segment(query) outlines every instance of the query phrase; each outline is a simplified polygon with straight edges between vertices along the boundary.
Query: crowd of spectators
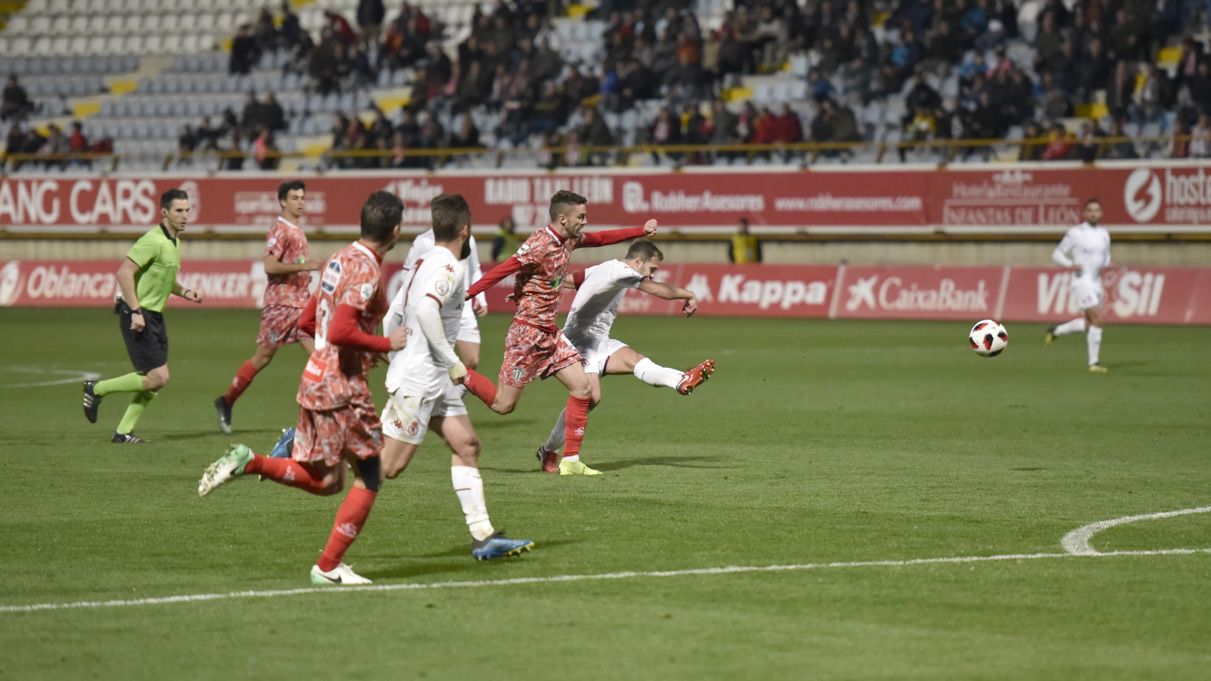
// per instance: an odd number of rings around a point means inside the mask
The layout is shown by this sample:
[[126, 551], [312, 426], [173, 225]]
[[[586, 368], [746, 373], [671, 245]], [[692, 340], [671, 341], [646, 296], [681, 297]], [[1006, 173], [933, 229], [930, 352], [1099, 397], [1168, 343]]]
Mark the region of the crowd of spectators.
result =
[[[442, 148], [526, 147], [551, 149], [542, 159], [549, 166], [607, 164], [617, 160], [600, 149], [631, 141], [664, 145], [783, 145], [804, 142], [838, 143], [824, 154], [845, 157], [844, 144], [867, 140], [888, 123], [904, 141], [973, 140], [957, 152], [963, 156], [992, 156], [996, 149], [979, 141], [1003, 139], [1013, 130], [1032, 141], [1019, 147], [1021, 160], [1128, 158], [1160, 149], [1175, 157], [1206, 154], [1207, 115], [1211, 113], [1211, 59], [1205, 43], [1205, 3], [1182, 0], [1088, 0], [1073, 4], [1058, 0], [820, 0], [752, 0], [725, 11], [721, 21], [704, 26], [692, 0], [602, 0], [589, 16], [602, 22], [601, 50], [584, 64], [562, 57], [551, 21], [559, 2], [500, 0], [487, 10], [477, 4], [464, 38], [454, 46], [445, 26], [406, 0], [391, 14], [382, 0], [361, 0], [353, 18], [328, 10], [315, 41], [286, 1], [275, 13], [267, 6], [233, 38], [229, 71], [247, 74], [268, 51], [287, 54], [283, 69], [302, 75], [308, 92], [318, 96], [365, 89], [385, 71], [409, 73], [409, 100], [397, 111], [346, 112], [333, 120], [331, 165], [339, 167], [436, 167]], [[227, 167], [242, 167], [248, 156], [262, 168], [276, 164], [274, 135], [286, 129], [286, 114], [269, 93], [263, 102], [251, 94], [240, 116], [229, 109], [217, 123], [205, 120], [180, 132], [180, 151], [227, 151]], [[736, 101], [735, 92], [745, 75], [803, 79], [808, 101], [774, 105], [759, 101]], [[734, 150], [668, 154], [676, 164], [791, 156], [780, 151], [743, 152]], [[17, 116], [24, 106], [14, 78], [4, 94], [4, 116]], [[1142, 130], [1167, 131], [1173, 138], [1166, 144], [1124, 139]], [[1157, 51], [1167, 47], [1180, 51], [1176, 64], [1157, 64]], [[807, 75], [786, 72], [788, 59], [808, 59]], [[937, 152], [899, 148], [904, 160]], [[1092, 108], [1101, 115], [1072, 121]]]
[[67, 133], [57, 124], [48, 124], [45, 135], [34, 127], [26, 127], [19, 121], [15, 121], [10, 125], [5, 141], [5, 153], [0, 165], [7, 165], [9, 170], [17, 170], [25, 164], [47, 169], [65, 169], [71, 166], [90, 167], [95, 156], [112, 154], [114, 150], [113, 139], [105, 135], [92, 141], [86, 136], [83, 125], [79, 120], [71, 121]]

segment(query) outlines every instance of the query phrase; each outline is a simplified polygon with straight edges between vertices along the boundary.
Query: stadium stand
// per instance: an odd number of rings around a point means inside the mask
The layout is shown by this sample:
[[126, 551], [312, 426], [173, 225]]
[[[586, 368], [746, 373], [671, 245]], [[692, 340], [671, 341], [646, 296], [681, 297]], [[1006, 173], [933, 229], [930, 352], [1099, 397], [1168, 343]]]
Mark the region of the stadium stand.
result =
[[[234, 0], [31, 0], [7, 19], [0, 41], [6, 71], [16, 77], [5, 90], [4, 135], [9, 171], [71, 168], [63, 154], [115, 151], [124, 169], [178, 167], [340, 168], [470, 166], [644, 165], [1080, 159], [1199, 155], [1210, 146], [1204, 114], [1211, 114], [1211, 80], [1207, 5], [1201, 0], [1061, 0], [855, 1], [603, 0], [595, 4], [419, 0], [391, 8], [369, 0], [322, 0], [259, 8]], [[665, 151], [635, 150], [635, 145], [698, 145]], [[446, 159], [445, 148], [484, 150]], [[987, 142], [1026, 139], [1034, 144]]]

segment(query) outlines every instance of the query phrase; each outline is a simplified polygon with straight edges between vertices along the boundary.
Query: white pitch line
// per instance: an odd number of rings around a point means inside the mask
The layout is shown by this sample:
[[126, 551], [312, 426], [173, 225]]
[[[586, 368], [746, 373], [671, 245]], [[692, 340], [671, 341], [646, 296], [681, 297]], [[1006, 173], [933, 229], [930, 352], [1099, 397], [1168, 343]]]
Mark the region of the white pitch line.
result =
[[0, 606], [0, 614], [163, 605], [228, 600], [355, 592], [381, 592], [471, 588], [595, 581], [773, 572], [789, 572], [832, 569], [877, 567], [905, 567], [909, 566], [1091, 557], [1098, 558], [1211, 554], [1211, 548], [1185, 549], [1187, 548], [1110, 552], [1089, 554], [1047, 553], [944, 557], [898, 560], [856, 561], [758, 566], [731, 566], [664, 571], [637, 571], [488, 580], [384, 584], [355, 587], [327, 587], [195, 594], [122, 600], [66, 602]]
[[1070, 532], [1061, 539], [1061, 545], [1068, 554], [1081, 556], [1102, 555], [1088, 543], [1094, 535], [1103, 530], [1120, 525], [1142, 521], [1168, 518], [1186, 515], [1211, 512], [1211, 506], [1200, 507], [1164, 512], [1127, 516], [1088, 524]]
[[101, 374], [93, 372], [74, 370], [50, 369], [30, 367], [0, 367], [0, 371], [27, 373], [38, 373], [64, 375], [69, 377], [54, 380], [9, 384], [0, 384], [0, 388], [24, 388], [54, 386], [80, 382], [86, 380], [94, 380], [100, 378]]

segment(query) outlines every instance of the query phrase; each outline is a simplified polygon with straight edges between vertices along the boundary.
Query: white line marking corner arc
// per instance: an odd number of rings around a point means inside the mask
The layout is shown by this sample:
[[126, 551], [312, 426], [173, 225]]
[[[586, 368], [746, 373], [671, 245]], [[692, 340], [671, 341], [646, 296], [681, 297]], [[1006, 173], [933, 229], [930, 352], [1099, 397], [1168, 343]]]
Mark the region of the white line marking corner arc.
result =
[[39, 368], [40, 367], [0, 367], [0, 371], [4, 371], [31, 374], [48, 374], [64, 376], [64, 378], [42, 381], [37, 381], [8, 384], [0, 384], [0, 389], [19, 388], [44, 387], [76, 383], [86, 380], [94, 380], [100, 378], [101, 374], [89, 371]]
[[1126, 516], [1092, 523], [1078, 528], [1066, 534], [1061, 540], [1061, 545], [1068, 554], [1083, 556], [1104, 555], [1091, 546], [1090, 541], [1094, 535], [1106, 529], [1117, 526], [1141, 521], [1162, 519], [1187, 515], [1211, 512], [1211, 506], [1205, 506], [1172, 511]]

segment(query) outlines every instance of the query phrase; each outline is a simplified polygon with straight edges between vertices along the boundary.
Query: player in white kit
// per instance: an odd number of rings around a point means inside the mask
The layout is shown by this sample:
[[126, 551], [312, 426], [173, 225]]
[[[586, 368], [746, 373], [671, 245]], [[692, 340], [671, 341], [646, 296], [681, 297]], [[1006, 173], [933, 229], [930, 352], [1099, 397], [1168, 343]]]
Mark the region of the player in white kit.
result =
[[[632, 374], [649, 385], [674, 389], [680, 394], [689, 395], [713, 374], [716, 365], [711, 358], [686, 371], [660, 366], [622, 342], [610, 337], [610, 330], [618, 314], [619, 305], [628, 290], [633, 289], [667, 300], [685, 300], [682, 310], [688, 318], [697, 310], [697, 300], [689, 290], [653, 280], [652, 276], [663, 262], [663, 253], [650, 241], [641, 239], [633, 242], [622, 260], [609, 260], [575, 274], [573, 278], [577, 291], [562, 332], [581, 356], [591, 387], [590, 409], [601, 401], [601, 376], [608, 374]], [[537, 456], [544, 472], [559, 472], [559, 451], [563, 444], [565, 429], [565, 412], [561, 412], [545, 444], [539, 447]]]
[[1103, 213], [1100, 203], [1097, 199], [1090, 199], [1085, 203], [1084, 214], [1085, 222], [1069, 229], [1052, 255], [1052, 261], [1072, 271], [1070, 294], [1077, 307], [1084, 312], [1082, 316], [1049, 328], [1045, 336], [1045, 344], [1050, 346], [1058, 336], [1085, 332], [1087, 342], [1088, 370], [1093, 373], [1106, 373], [1107, 369], [1099, 363], [1099, 358], [1104, 316], [1102, 305], [1104, 294], [1100, 274], [1110, 264], [1110, 236], [1106, 228], [1097, 226]]
[[[470, 369], [475, 369], [478, 365], [481, 337], [476, 317], [485, 315], [487, 311], [486, 294], [481, 293], [470, 301], [470, 305], [464, 307], [455, 345], [456, 351], [465, 366]], [[413, 264], [435, 248], [434, 231], [430, 229], [418, 235], [414, 240], [404, 260], [404, 281], [406, 282]], [[469, 242], [469, 255], [461, 260], [465, 266], [466, 288], [483, 276], [475, 239], [471, 236]]]
[[410, 273], [390, 304], [384, 323], [387, 333], [400, 326], [407, 328], [407, 344], [391, 356], [386, 382], [390, 397], [382, 415], [384, 443], [380, 456], [385, 477], [394, 478], [404, 471], [429, 429], [439, 434], [451, 449], [451, 478], [473, 540], [472, 555], [479, 560], [515, 555], [534, 547], [529, 539], [511, 539], [496, 531], [489, 520], [478, 463], [481, 446], [463, 404], [458, 384], [466, 378], [467, 368], [452, 348], [462, 323], [466, 287], [465, 262], [470, 244], [470, 209], [463, 196], [442, 194], [432, 200], [434, 247], [412, 263]]

